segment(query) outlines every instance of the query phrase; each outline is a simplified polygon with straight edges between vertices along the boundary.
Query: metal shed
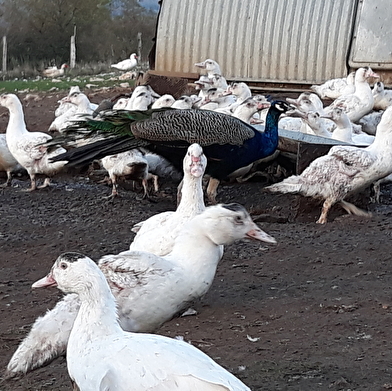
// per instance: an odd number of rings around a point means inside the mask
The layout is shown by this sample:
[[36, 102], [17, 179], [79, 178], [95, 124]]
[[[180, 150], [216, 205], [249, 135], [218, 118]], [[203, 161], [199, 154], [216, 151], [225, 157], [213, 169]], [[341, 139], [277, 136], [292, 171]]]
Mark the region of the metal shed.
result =
[[337, 0], [331, 1], [315, 0], [162, 0], [157, 24], [156, 41], [152, 55], [153, 73], [160, 75], [184, 77], [190, 79], [198, 77], [198, 70], [193, 64], [209, 58], [215, 59], [221, 66], [223, 73], [227, 80], [245, 81], [254, 87], [265, 86], [272, 88], [286, 87], [321, 83], [328, 79], [347, 75], [351, 70], [363, 65], [369, 65], [382, 75], [382, 79], [387, 86], [392, 82], [392, 8], [390, 0]]

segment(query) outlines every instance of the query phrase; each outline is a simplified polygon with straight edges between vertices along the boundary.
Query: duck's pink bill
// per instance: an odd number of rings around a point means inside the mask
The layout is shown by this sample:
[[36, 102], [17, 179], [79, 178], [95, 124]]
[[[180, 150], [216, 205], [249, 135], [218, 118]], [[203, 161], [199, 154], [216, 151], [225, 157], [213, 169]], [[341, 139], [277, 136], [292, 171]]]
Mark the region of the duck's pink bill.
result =
[[54, 279], [51, 274], [48, 274], [48, 275], [39, 280], [32, 284], [32, 288], [37, 288], [46, 287], [57, 286], [57, 282]]

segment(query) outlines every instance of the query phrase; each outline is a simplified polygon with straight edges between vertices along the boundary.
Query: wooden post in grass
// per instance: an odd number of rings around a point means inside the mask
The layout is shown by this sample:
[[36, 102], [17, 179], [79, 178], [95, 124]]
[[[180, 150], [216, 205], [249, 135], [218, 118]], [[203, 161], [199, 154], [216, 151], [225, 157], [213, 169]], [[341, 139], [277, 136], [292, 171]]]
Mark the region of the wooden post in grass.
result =
[[141, 56], [142, 46], [142, 33], [140, 32], [139, 31], [137, 35], [138, 47], [138, 51], [137, 56], [138, 54], [138, 60], [139, 64], [140, 64], [142, 60]]
[[74, 33], [72, 37], [71, 35], [70, 53], [70, 67], [71, 69], [75, 68], [76, 62], [76, 42], [75, 44], [76, 36], [76, 24], [74, 27]]
[[7, 41], [6, 36], [3, 36], [3, 47], [2, 64], [2, 71], [4, 74], [7, 70]]

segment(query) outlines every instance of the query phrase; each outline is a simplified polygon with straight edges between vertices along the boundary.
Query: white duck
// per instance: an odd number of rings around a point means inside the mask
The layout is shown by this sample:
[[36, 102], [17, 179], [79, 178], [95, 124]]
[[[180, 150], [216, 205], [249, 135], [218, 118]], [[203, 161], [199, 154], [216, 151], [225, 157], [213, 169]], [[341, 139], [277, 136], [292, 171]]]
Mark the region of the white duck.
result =
[[[54, 115], [55, 113], [55, 117], [58, 117], [62, 115], [70, 110], [74, 112], [75, 110], [76, 112], [76, 106], [68, 102], [64, 101], [67, 97], [65, 97], [58, 101], [59, 105], [56, 109]], [[79, 86], [72, 86], [69, 91], [68, 96], [69, 96], [75, 92], [81, 93]]]
[[138, 97], [139, 97], [142, 92], [144, 96], [149, 97], [150, 97], [150, 103], [154, 102], [154, 101], [160, 97], [160, 95], [155, 92], [151, 87], [150, 85], [142, 85], [135, 87], [128, 101], [127, 105], [127, 109], [130, 110], [135, 110], [134, 105], [134, 100]]
[[6, 132], [6, 138], [9, 150], [21, 166], [27, 170], [31, 180], [31, 186], [27, 191], [32, 191], [37, 188], [36, 181], [36, 174], [42, 174], [46, 176], [44, 183], [40, 188], [49, 186], [51, 177], [60, 171], [66, 163], [66, 161], [62, 161], [51, 163], [50, 158], [65, 152], [64, 148], [56, 146], [49, 148], [39, 144], [47, 142], [53, 138], [49, 135], [41, 132], [29, 132], [26, 127], [22, 105], [17, 96], [13, 94], [4, 94], [0, 96], [0, 105], [9, 109], [9, 120]]
[[129, 98], [119, 98], [115, 104], [113, 105], [112, 109], [115, 110], [124, 110], [128, 104]]
[[[104, 274], [118, 303], [120, 325], [125, 331], [148, 332], [155, 330], [195, 300], [201, 298], [209, 289], [214, 278], [217, 266], [222, 257], [222, 246], [243, 238], [252, 238], [270, 243], [277, 243], [273, 238], [258, 228], [244, 208], [238, 204], [210, 206], [186, 223], [177, 237], [172, 251], [164, 257], [141, 251], [125, 251], [116, 255], [106, 255], [98, 261], [99, 267]], [[65, 352], [70, 332], [79, 309], [79, 300], [75, 294], [65, 296], [52, 310], [36, 320], [29, 334], [20, 345], [8, 364], [6, 377], [13, 377], [19, 372], [25, 373], [46, 363]]]
[[12, 180], [12, 175], [14, 172], [22, 170], [22, 167], [14, 157], [10, 151], [7, 144], [6, 138], [6, 134], [0, 134], [0, 171], [5, 171], [7, 174], [7, 179], [5, 183], [0, 186], [1, 187], [6, 187], [11, 186]]
[[190, 109], [192, 108], [194, 103], [193, 99], [190, 96], [184, 95], [180, 97], [176, 100], [175, 101], [171, 106], [171, 108], [176, 109]]
[[174, 97], [172, 95], [168, 94], [164, 94], [156, 100], [155, 101], [152, 105], [151, 107], [152, 109], [163, 108], [171, 107], [175, 101]]
[[252, 119], [254, 115], [255, 114], [261, 110], [265, 109], [269, 107], [270, 107], [270, 103], [267, 101], [262, 102], [262, 101], [257, 102], [251, 97], [250, 97], [237, 106], [233, 113], [233, 116], [240, 119], [245, 122], [249, 124], [250, 124]]
[[121, 61], [115, 64], [111, 64], [111, 67], [121, 71], [128, 71], [132, 69], [137, 66], [137, 55], [134, 53], [132, 53], [129, 58]]
[[42, 75], [49, 78], [54, 78], [62, 76], [65, 74], [65, 69], [69, 67], [66, 63], [62, 64], [60, 68], [57, 68], [57, 66], [49, 67], [42, 71]]
[[347, 95], [355, 93], [355, 86], [354, 82], [355, 76], [355, 72], [350, 72], [348, 76], [343, 78], [336, 78], [328, 80], [324, 83], [320, 85], [314, 85], [310, 88], [319, 95], [323, 99], [327, 98], [330, 99], [336, 99], [342, 95]]
[[384, 111], [372, 111], [372, 112], [366, 115], [359, 120], [358, 123], [361, 127], [364, 132], [371, 135], [375, 135], [377, 127], [381, 119], [383, 112]]
[[222, 75], [221, 70], [219, 65], [215, 60], [209, 59], [207, 59], [203, 61], [195, 64], [196, 67], [206, 70], [209, 78], [213, 78], [215, 74], [216, 75]]
[[76, 109], [66, 111], [65, 113], [55, 118], [55, 119], [51, 124], [48, 130], [51, 131], [57, 131], [63, 133], [67, 127], [75, 120], [80, 119], [80, 116], [91, 115], [93, 114], [94, 108], [91, 103], [87, 96], [83, 93], [79, 92], [73, 92], [66, 97], [61, 100], [64, 102], [73, 105]]
[[366, 217], [370, 214], [343, 200], [349, 195], [355, 193], [376, 181], [392, 173], [392, 151], [390, 147], [392, 143], [392, 107], [389, 107], [384, 113], [378, 126], [374, 142], [369, 146], [365, 148], [350, 146], [333, 146], [327, 155], [317, 158], [305, 169], [301, 175], [289, 177], [281, 182], [267, 187], [266, 189], [272, 192], [291, 193], [298, 193], [302, 195], [324, 200], [321, 215], [317, 222], [323, 224], [327, 222], [327, 216], [330, 209], [335, 203], [339, 203], [348, 213]]
[[144, 190], [143, 199], [148, 197], [148, 179], [153, 179], [154, 183], [155, 191], [158, 191], [157, 177], [155, 175], [149, 174], [148, 167], [148, 163], [142, 152], [136, 148], [119, 154], [107, 156], [101, 159], [102, 165], [108, 172], [112, 185], [112, 192], [110, 198], [118, 197], [118, 186], [117, 181], [119, 177], [126, 177], [129, 179], [136, 181], [141, 181]]
[[157, 214], [142, 222], [137, 224], [133, 229], [137, 234], [130, 246], [130, 250], [139, 250], [148, 251], [161, 256], [168, 254], [172, 250], [175, 239], [181, 231], [184, 224], [190, 219], [204, 211], [205, 207], [202, 183], [203, 176], [207, 165], [207, 159], [204, 154], [202, 147], [198, 144], [192, 144], [188, 149], [183, 161], [183, 169], [184, 175], [181, 190], [181, 198], [176, 211], [169, 211]]
[[330, 106], [330, 108], [338, 107], [342, 107], [352, 122], [356, 122], [365, 115], [372, 111], [374, 103], [374, 98], [368, 80], [370, 77], [376, 78], [380, 77], [375, 73], [374, 73], [370, 67], [362, 67], [357, 69], [355, 76], [355, 93], [348, 95], [343, 95], [336, 99]]
[[198, 96], [203, 99], [206, 95], [209, 88], [210, 89], [212, 87], [213, 81], [206, 75], [200, 75], [199, 79], [196, 81], [195, 82], [195, 89], [198, 90], [199, 90]]
[[203, 102], [202, 101], [199, 108], [205, 110], [214, 110], [227, 108], [229, 111], [229, 107], [235, 102], [235, 97], [231, 95], [224, 95], [222, 90], [215, 88], [210, 88], [207, 92]]
[[346, 114], [342, 108], [337, 107], [323, 115], [322, 117], [332, 120], [336, 125], [336, 127], [333, 131], [331, 138], [348, 143], [359, 145], [370, 145], [374, 140], [374, 136], [363, 133], [361, 134], [354, 134], [351, 122]]
[[149, 151], [145, 151], [145, 157], [148, 163], [149, 167], [149, 172], [158, 176], [159, 177], [169, 178], [174, 181], [179, 182], [182, 180], [183, 175], [166, 159], [161, 156], [156, 154]]
[[384, 84], [380, 81], [375, 83], [372, 92], [374, 99], [374, 110], [385, 110], [387, 107], [392, 105], [392, 90], [385, 90], [385, 88]]
[[148, 109], [151, 104], [153, 100], [151, 95], [149, 92], [143, 91], [145, 92], [141, 92], [132, 98], [132, 97], [128, 99], [127, 106], [126, 104], [125, 110], [139, 110], [144, 111]]
[[78, 253], [65, 253], [58, 257], [48, 275], [32, 285], [32, 288], [56, 286], [64, 292], [77, 294], [81, 305], [70, 334], [67, 349], [67, 368], [71, 379], [80, 391], [113, 390], [120, 391], [171, 390], [192, 391], [196, 390], [215, 391], [251, 391], [246, 385], [200, 350], [185, 342], [159, 335], [130, 333], [123, 330], [118, 322], [118, 317], [115, 299], [102, 272], [90, 258]]
[[301, 111], [305, 113], [312, 111], [319, 113], [321, 116], [324, 112], [323, 103], [317, 95], [312, 93], [304, 92], [305, 93], [301, 93], [297, 99], [290, 98], [286, 98], [287, 102], [295, 106]]
[[242, 82], [237, 82], [229, 85], [227, 89], [223, 92], [224, 95], [228, 95], [232, 94], [235, 98], [235, 102], [231, 104], [230, 108], [234, 113], [234, 111], [239, 105], [252, 96], [251, 91], [249, 87], [246, 83]]

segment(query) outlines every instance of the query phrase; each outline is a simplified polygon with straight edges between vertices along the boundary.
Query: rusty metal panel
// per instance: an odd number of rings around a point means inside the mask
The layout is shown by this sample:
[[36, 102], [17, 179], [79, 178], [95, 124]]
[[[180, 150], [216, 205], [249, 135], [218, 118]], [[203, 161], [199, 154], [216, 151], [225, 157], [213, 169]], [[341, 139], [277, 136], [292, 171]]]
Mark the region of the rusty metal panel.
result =
[[346, 68], [357, 0], [227, 0], [163, 0], [158, 23], [156, 42], [156, 71], [166, 73], [199, 73], [194, 63], [210, 58], [215, 59], [221, 66], [222, 72], [227, 79], [254, 82], [291, 83], [318, 83], [334, 77], [340, 77], [347, 74]]

